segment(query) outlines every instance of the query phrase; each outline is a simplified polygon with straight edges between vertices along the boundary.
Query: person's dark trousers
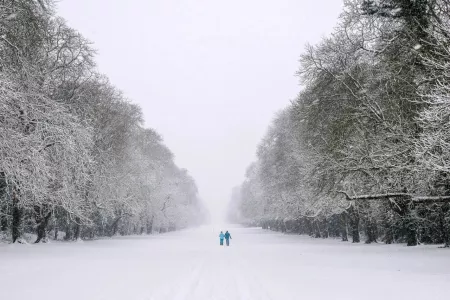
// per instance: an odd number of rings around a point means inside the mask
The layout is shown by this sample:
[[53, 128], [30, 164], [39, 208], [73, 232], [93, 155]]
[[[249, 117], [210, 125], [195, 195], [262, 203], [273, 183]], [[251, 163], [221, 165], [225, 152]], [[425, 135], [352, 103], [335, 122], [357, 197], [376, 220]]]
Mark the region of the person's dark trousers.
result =
[[223, 239], [220, 239], [220, 245], [223, 246]]
[[229, 246], [229, 239], [226, 239], [226, 245]]

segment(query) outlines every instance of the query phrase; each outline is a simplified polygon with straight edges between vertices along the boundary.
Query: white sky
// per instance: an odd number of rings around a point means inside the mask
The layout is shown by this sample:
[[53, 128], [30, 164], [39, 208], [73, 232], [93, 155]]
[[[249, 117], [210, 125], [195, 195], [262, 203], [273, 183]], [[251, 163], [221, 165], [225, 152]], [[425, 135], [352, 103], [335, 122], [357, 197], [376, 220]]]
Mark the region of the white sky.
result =
[[255, 158], [256, 148], [275, 112], [286, 106], [300, 91], [298, 80], [294, 75], [298, 67], [298, 58], [307, 42], [316, 44], [322, 36], [331, 33], [343, 5], [341, 0], [137, 0], [60, 0], [57, 13], [66, 19], [71, 27], [75, 28], [94, 43], [94, 48], [98, 50], [97, 61], [99, 69], [134, 102], [142, 106], [147, 126], [154, 128], [164, 137], [165, 142], [175, 155], [177, 164], [187, 169], [196, 180], [203, 200], [208, 204], [214, 219], [223, 213], [229, 200], [231, 188], [242, 182], [246, 168]]

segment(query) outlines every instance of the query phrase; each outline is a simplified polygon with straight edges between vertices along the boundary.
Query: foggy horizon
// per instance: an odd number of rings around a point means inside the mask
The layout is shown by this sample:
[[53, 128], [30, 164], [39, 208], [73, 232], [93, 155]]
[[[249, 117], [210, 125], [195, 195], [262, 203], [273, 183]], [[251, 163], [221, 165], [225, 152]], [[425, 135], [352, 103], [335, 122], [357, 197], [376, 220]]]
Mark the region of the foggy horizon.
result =
[[68, 24], [88, 38], [98, 52], [96, 58], [98, 69], [134, 103], [140, 105], [144, 113], [146, 126], [153, 128], [163, 136], [166, 145], [173, 151], [178, 166], [187, 169], [198, 185], [200, 197], [208, 207], [213, 220], [223, 221], [225, 210], [230, 198], [231, 189], [242, 182], [247, 166], [254, 160], [257, 146], [273, 118], [275, 113], [289, 104], [301, 90], [298, 78], [294, 75], [298, 67], [298, 59], [307, 43], [315, 44], [323, 36], [331, 32], [342, 9], [342, 1], [313, 0], [303, 1], [230, 1], [226, 2], [196, 1], [181, 3], [174, 1], [109, 1], [106, 8], [103, 0], [63, 0], [58, 3], [58, 14], [67, 20]]

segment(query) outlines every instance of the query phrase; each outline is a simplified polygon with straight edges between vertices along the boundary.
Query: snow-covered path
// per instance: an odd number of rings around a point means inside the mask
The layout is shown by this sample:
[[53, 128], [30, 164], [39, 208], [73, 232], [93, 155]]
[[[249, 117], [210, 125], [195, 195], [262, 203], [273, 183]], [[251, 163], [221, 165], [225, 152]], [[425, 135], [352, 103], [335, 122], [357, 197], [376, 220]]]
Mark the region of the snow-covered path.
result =
[[126, 299], [130, 300], [197, 299], [262, 299], [410, 299], [450, 299], [450, 249], [440, 249], [435, 246], [408, 247], [401, 245], [358, 245], [331, 240], [319, 240], [306, 237], [283, 235], [258, 229], [228, 228], [233, 236], [231, 247], [218, 247], [218, 228], [204, 227], [199, 229], [153, 236], [129, 237], [79, 243], [53, 243], [45, 245], [0, 245], [0, 298], [9, 300], [22, 299], [78, 299]]

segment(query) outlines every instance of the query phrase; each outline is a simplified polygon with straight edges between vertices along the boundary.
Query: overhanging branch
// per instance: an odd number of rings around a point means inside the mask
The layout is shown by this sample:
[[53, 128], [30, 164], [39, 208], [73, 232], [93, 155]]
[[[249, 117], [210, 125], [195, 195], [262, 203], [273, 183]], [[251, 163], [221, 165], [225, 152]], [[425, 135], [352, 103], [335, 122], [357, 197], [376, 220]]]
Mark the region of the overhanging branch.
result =
[[344, 191], [336, 191], [339, 193], [344, 195], [348, 201], [371, 200], [389, 200], [393, 198], [402, 198], [402, 199], [418, 203], [437, 202], [450, 202], [450, 196], [418, 196], [407, 193], [397, 193], [375, 194], [363, 195], [351, 196]]

